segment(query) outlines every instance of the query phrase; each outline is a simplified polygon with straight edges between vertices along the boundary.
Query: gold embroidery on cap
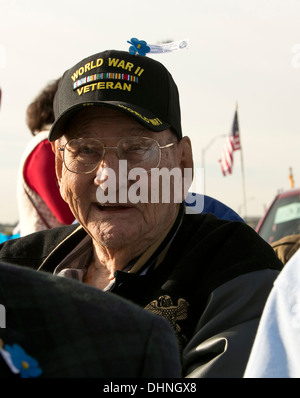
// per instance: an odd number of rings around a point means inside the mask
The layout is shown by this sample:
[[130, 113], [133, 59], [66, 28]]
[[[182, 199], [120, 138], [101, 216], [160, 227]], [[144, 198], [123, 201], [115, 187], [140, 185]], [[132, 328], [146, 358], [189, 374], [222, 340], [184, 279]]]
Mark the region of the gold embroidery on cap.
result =
[[120, 104], [118, 104], [118, 106], [128, 111], [129, 111], [137, 116], [144, 121], [149, 124], [151, 124], [155, 126], [158, 126], [162, 124], [162, 122], [159, 118], [151, 119], [148, 118], [142, 115], [136, 111], [130, 108]]

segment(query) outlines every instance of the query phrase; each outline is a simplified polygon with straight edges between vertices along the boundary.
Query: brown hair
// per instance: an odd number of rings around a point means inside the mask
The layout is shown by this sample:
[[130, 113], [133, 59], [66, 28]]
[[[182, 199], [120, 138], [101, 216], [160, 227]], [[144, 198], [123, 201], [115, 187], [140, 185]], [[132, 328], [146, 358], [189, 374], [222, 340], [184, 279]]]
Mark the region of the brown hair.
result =
[[42, 131], [45, 126], [53, 123], [54, 121], [53, 102], [55, 94], [57, 90], [60, 79], [57, 79], [47, 84], [47, 85], [27, 108], [26, 113], [26, 122], [32, 134], [35, 135]]

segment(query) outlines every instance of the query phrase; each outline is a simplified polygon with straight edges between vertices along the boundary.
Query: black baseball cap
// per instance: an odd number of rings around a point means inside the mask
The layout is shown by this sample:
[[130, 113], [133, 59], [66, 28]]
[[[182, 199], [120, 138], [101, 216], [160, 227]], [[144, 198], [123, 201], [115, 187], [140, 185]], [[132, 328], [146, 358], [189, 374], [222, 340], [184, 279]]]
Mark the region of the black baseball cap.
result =
[[54, 109], [55, 121], [52, 126], [49, 135], [49, 141], [54, 141], [62, 136], [69, 121], [77, 112], [88, 106], [97, 106], [102, 105], [117, 109], [130, 115], [151, 131], [158, 132], [171, 128], [180, 140], [182, 135], [179, 96], [177, 87], [170, 73], [161, 63], [147, 56], [133, 55], [123, 51], [108, 50], [103, 52], [87, 57], [65, 72], [62, 77], [54, 101]]

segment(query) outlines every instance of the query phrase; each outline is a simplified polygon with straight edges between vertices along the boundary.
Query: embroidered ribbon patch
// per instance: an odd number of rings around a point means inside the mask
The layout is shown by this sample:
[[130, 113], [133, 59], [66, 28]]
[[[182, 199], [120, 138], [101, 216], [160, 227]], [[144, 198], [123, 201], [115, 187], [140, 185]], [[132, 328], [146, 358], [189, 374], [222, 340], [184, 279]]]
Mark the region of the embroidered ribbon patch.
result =
[[122, 73], [117, 73], [108, 72], [104, 73], [100, 73], [91, 75], [77, 80], [77, 81], [73, 83], [73, 88], [74, 90], [79, 87], [83, 85], [85, 85], [91, 82], [96, 82], [102, 80], [121, 80], [131, 82], [138, 83], [138, 77], [136, 76], [131, 75]]

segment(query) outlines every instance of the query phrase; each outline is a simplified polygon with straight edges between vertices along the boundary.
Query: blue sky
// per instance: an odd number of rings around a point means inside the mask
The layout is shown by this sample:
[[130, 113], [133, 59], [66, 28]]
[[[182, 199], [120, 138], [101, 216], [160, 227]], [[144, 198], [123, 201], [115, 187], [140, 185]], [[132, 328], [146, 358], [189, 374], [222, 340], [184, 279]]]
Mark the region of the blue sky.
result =
[[[182, 111], [182, 123], [184, 134], [190, 136], [194, 149], [195, 167], [200, 168], [203, 162], [203, 149], [209, 147], [205, 151], [206, 194], [216, 197], [243, 215], [260, 216], [279, 189], [289, 189], [288, 168], [292, 166], [296, 186], [300, 184], [299, 151], [300, 144], [299, 127], [300, 71], [300, 33], [299, 28], [300, 0], [237, 0], [135, 1], [119, 1], [83, 1], [0, 0], [0, 83], [3, 91], [0, 118], [0, 168], [1, 184], [0, 207], [0, 222], [16, 222], [18, 218], [16, 195], [16, 184], [19, 161], [24, 147], [31, 137], [25, 122], [26, 107], [47, 82], [58, 77], [68, 68], [87, 56], [109, 48], [128, 50], [127, 40], [134, 37], [152, 44], [168, 40], [189, 39], [189, 49], [168, 54], [152, 55], [169, 69], [179, 87]], [[218, 160], [221, 154], [224, 141], [222, 135], [229, 133], [233, 119], [236, 101], [238, 105], [245, 176], [247, 211], [245, 215], [240, 153], [235, 151], [233, 175], [223, 177]]]

